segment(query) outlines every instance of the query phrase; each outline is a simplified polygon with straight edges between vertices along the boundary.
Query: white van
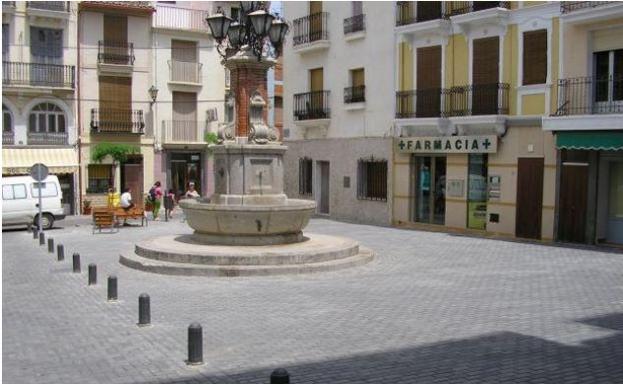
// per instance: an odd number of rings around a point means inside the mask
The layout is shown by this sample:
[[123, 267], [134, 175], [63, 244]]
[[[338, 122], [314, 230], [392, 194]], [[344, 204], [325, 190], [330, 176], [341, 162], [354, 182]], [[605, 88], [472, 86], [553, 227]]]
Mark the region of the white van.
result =
[[[38, 196], [38, 184], [31, 176], [2, 177], [2, 227], [12, 225], [38, 225], [38, 204], [39, 200]], [[65, 218], [65, 214], [61, 202], [62, 194], [58, 178], [54, 175], [50, 175], [43, 181], [42, 192], [42, 227], [48, 229], [52, 227], [55, 220], [60, 220]]]

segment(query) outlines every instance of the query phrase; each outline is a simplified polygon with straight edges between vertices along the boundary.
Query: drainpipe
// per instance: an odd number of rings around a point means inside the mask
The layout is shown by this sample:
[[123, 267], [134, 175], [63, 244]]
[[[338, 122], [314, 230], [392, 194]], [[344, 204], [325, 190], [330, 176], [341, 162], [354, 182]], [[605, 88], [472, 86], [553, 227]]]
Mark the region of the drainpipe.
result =
[[77, 133], [77, 138], [76, 138], [78, 149], [78, 164], [79, 168], [78, 177], [78, 215], [82, 214], [82, 168], [81, 155], [82, 151], [81, 138], [82, 125], [81, 114], [80, 80], [81, 68], [80, 62], [81, 54], [80, 48], [81, 36], [81, 28], [79, 4], [75, 4], [78, 8], [77, 17], [77, 57], [75, 83], [77, 98], [77, 116], [78, 124], [76, 124]]

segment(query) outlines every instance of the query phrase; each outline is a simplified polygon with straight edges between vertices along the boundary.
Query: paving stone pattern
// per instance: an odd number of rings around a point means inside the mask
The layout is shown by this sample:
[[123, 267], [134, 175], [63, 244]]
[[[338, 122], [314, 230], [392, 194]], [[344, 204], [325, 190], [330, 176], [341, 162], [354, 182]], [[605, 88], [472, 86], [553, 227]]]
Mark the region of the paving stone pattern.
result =
[[[161, 276], [128, 269], [118, 264], [118, 255], [139, 240], [172, 233], [190, 233], [190, 229], [177, 218], [170, 222], [150, 222], [149, 228], [123, 228], [116, 234], [93, 234], [85, 221], [65, 221], [45, 234], [65, 246], [65, 261], [60, 262], [25, 231], [3, 232], [3, 379], [5, 383], [142, 383], [268, 383], [271, 370], [282, 366], [290, 372], [292, 384], [332, 383], [623, 383], [623, 254], [538, 245], [342, 223], [314, 218], [308, 228], [310, 232], [348, 236], [377, 251], [376, 260], [364, 266], [342, 271], [310, 275], [242, 278], [213, 278]], [[204, 366], [187, 366], [187, 326], [196, 320], [203, 326]], [[138, 328], [138, 295], [144, 292], [151, 296], [151, 327]], [[110, 273], [118, 276], [120, 302], [106, 302], [106, 278]], [[97, 263], [98, 285], [87, 287], [87, 264]], [[82, 274], [71, 273], [71, 255], [78, 251], [82, 256]]]

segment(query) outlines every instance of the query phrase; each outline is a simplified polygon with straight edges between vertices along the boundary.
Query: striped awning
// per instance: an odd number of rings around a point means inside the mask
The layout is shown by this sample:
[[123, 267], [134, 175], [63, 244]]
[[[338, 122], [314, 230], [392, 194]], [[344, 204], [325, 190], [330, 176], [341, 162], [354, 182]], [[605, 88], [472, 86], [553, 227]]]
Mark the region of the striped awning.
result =
[[28, 174], [32, 166], [37, 163], [42, 163], [49, 168], [50, 173], [72, 173], [78, 171], [78, 161], [77, 152], [72, 148], [2, 148], [2, 173], [11, 175], [22, 174]]

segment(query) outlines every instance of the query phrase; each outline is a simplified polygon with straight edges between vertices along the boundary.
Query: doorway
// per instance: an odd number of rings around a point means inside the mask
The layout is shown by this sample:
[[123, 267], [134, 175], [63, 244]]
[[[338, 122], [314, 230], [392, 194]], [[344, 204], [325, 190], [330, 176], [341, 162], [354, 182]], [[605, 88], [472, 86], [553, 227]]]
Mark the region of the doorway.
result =
[[544, 158], [518, 158], [517, 192], [516, 219], [515, 235], [522, 238], [537, 239], [541, 239], [543, 188]]
[[131, 190], [132, 201], [139, 206], [142, 206], [144, 200], [143, 195], [144, 190], [143, 185], [143, 161], [142, 156], [129, 156], [126, 162], [123, 163], [121, 169], [121, 188], [122, 192], [126, 188], [130, 188]]
[[561, 241], [582, 243], [586, 242], [587, 197], [588, 193], [588, 186], [589, 166], [589, 162], [577, 162], [563, 161], [561, 168], [560, 193], [559, 210], [559, 230], [558, 236]]
[[444, 225], [445, 221], [445, 214], [446, 170], [446, 156], [414, 156], [415, 182], [415, 200], [413, 217], [416, 222]]
[[72, 215], [76, 213], [75, 210], [74, 179], [74, 174], [57, 174], [61, 189], [62, 194], [61, 198], [61, 202], [65, 215]]
[[187, 191], [189, 183], [193, 182], [198, 193], [202, 195], [201, 153], [171, 153], [170, 163], [171, 177], [170, 187], [178, 198]]
[[318, 161], [317, 164], [319, 171], [319, 179], [318, 181], [320, 194], [318, 198], [318, 213], [323, 214], [330, 215], [330, 201], [329, 197], [330, 191], [330, 163], [327, 161]]

